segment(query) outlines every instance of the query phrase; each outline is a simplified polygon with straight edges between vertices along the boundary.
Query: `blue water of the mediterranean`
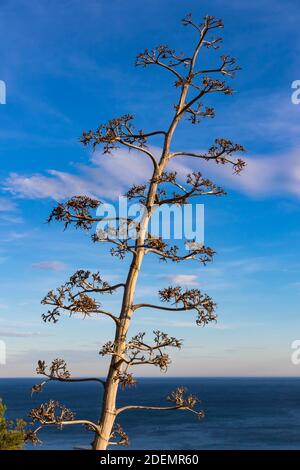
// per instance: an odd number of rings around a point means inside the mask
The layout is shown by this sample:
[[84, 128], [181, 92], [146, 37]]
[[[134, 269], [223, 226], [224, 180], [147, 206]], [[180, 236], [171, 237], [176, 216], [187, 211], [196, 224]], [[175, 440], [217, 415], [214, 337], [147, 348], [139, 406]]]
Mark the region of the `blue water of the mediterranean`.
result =
[[[119, 406], [126, 404], [135, 404], [169, 406], [165, 399], [168, 394], [178, 386], [183, 385], [187, 387], [190, 393], [197, 395], [201, 398], [201, 405], [206, 417], [200, 420], [191, 413], [183, 411], [155, 411], [135, 410], [122, 413], [119, 422], [130, 437], [130, 449], [194, 449], [300, 449], [300, 378], [141, 378], [135, 387], [119, 392]], [[75, 411], [77, 419], [83, 418], [98, 420], [102, 392], [100, 383], [49, 383], [42, 393], [31, 396], [30, 391], [32, 384], [39, 382], [33, 378], [18, 379], [0, 379], [0, 395], [7, 407], [7, 419], [22, 418], [28, 421], [27, 414], [30, 409], [51, 398], [56, 400]], [[62, 430], [48, 427], [40, 433], [43, 443], [35, 449], [71, 449], [89, 446], [93, 435], [83, 427], [72, 425]]]

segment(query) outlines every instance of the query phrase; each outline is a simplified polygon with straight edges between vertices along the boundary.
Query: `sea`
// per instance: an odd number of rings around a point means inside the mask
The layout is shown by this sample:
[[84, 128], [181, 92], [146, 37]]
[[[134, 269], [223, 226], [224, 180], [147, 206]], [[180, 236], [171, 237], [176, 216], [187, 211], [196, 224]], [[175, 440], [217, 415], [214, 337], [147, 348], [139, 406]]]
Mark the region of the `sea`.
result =
[[[201, 399], [200, 407], [205, 411], [205, 417], [199, 420], [194, 414], [184, 411], [157, 411], [133, 410], [122, 413], [118, 421], [129, 436], [130, 440], [129, 449], [158, 450], [171, 450], [234, 449], [238, 450], [255, 449], [300, 449], [300, 378], [165, 378], [139, 378], [136, 386], [119, 393], [118, 405], [132, 404], [143, 405], [168, 406], [166, 398], [170, 392], [179, 386], [186, 386], [188, 391]], [[7, 419], [23, 418], [28, 421], [28, 411], [51, 398], [58, 401], [74, 411], [77, 419], [83, 418], [97, 420], [101, 404], [102, 386], [97, 383], [49, 383], [41, 393], [31, 396], [31, 386], [38, 381], [34, 378], [23, 378], [10, 379], [1, 378], [0, 383], [0, 396], [7, 406]], [[40, 433], [42, 444], [35, 446], [29, 444], [25, 449], [50, 450], [88, 448], [93, 438], [92, 432], [86, 430], [84, 426], [72, 426], [61, 429], [49, 427]]]

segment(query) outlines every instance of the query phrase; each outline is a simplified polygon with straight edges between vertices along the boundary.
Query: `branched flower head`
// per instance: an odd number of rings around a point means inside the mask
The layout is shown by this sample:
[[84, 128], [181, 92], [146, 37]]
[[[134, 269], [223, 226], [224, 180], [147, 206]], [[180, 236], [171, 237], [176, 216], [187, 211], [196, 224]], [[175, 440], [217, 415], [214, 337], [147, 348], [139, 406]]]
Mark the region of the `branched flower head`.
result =
[[126, 387], [131, 387], [135, 385], [136, 385], [136, 381], [131, 373], [123, 372], [119, 372], [116, 377], [116, 378], [121, 386], [121, 387], [124, 391]]
[[[182, 344], [182, 341], [170, 336], [158, 330], [153, 332], [154, 334], [154, 344], [148, 344], [145, 339], [145, 332], [140, 332], [128, 341], [125, 346], [123, 353], [123, 361], [127, 364], [126, 371], [130, 366], [150, 364], [159, 367], [161, 371], [166, 372], [171, 362], [169, 355], [164, 352], [165, 348], [170, 347], [180, 348]], [[109, 342], [104, 345], [100, 353], [105, 354], [114, 355], [115, 351], [113, 343]]]
[[229, 86], [225, 82], [218, 79], [214, 79], [214, 78], [208, 76], [204, 76], [202, 80], [203, 91], [204, 89], [206, 93], [220, 92], [226, 95], [232, 95], [233, 93], [233, 89]]
[[113, 355], [115, 352], [115, 347], [113, 342], [112, 341], [108, 341], [108, 342], [104, 344], [99, 352], [99, 354], [103, 356], [108, 355]]
[[55, 358], [49, 367], [45, 362], [46, 361], [39, 360], [36, 370], [36, 374], [43, 375], [48, 379], [33, 386], [30, 393], [38, 393], [42, 391], [44, 386], [48, 381], [55, 380], [65, 380], [69, 379], [71, 375], [67, 369], [67, 363], [62, 359]]
[[154, 344], [148, 344], [145, 339], [145, 333], [141, 332], [136, 335], [127, 342], [124, 347], [122, 353], [117, 354], [115, 345], [111, 340], [103, 345], [99, 353], [103, 356], [105, 355], [116, 356], [120, 362], [125, 364], [125, 369], [119, 372], [116, 377], [123, 389], [128, 386], [133, 386], [136, 382], [132, 375], [126, 371], [132, 366], [150, 364], [159, 367], [161, 371], [166, 372], [171, 362], [168, 354], [164, 352], [165, 348], [170, 347], [180, 348], [182, 344], [182, 340], [179, 340], [158, 330], [153, 332], [154, 334]]
[[160, 260], [166, 262], [170, 260], [174, 262], [178, 262], [183, 261], [189, 259], [197, 260], [204, 265], [212, 261], [213, 255], [216, 253], [209, 247], [203, 246], [202, 244], [193, 240], [186, 240], [185, 247], [188, 252], [187, 254], [180, 254], [178, 245], [169, 245], [159, 237], [149, 237], [145, 242], [145, 248], [151, 252], [155, 253], [160, 256]]
[[223, 21], [219, 19], [214, 16], [207, 15], [203, 18], [203, 22], [201, 23], [196, 23], [193, 21], [193, 17], [191, 13], [187, 13], [183, 19], [182, 18], [182, 22], [183, 26], [191, 26], [195, 28], [200, 30], [205, 27], [208, 29], [221, 28], [225, 27], [224, 26]]
[[74, 223], [75, 227], [87, 230], [91, 228], [93, 221], [91, 210], [95, 210], [102, 202], [91, 198], [87, 196], [76, 196], [63, 203], [58, 204], [58, 206], [53, 209], [47, 221], [50, 222], [53, 220], [65, 222], [64, 223], [66, 229], [70, 223]]
[[174, 403], [174, 405], [180, 409], [184, 409], [195, 412], [200, 419], [204, 416], [204, 412], [202, 410], [200, 411], [195, 411], [194, 409], [197, 404], [201, 402], [200, 401], [196, 396], [192, 395], [187, 395], [187, 389], [184, 387], [178, 387], [176, 390], [172, 391], [170, 395], [167, 398], [167, 400], [173, 403]]
[[215, 112], [213, 108], [211, 107], [205, 106], [201, 103], [199, 102], [193, 107], [188, 107], [186, 111], [189, 115], [188, 119], [193, 123], [191, 124], [197, 124], [201, 122], [202, 118], [203, 118], [207, 117], [212, 118], [215, 116]]
[[167, 172], [169, 171], [163, 171], [159, 177], [153, 178], [153, 182], [155, 182], [159, 184], [168, 183], [175, 183], [176, 181], [177, 172], [175, 171]]
[[140, 203], [144, 202], [146, 197], [145, 195], [146, 185], [133, 185], [127, 192], [125, 195], [129, 200], [136, 199], [138, 199]]
[[68, 370], [67, 369], [67, 365], [64, 359], [55, 358], [52, 362], [50, 366], [47, 366], [45, 362], [45, 361], [38, 360], [38, 365], [36, 369], [36, 373], [42, 375], [44, 375], [51, 378], [66, 379], [70, 378], [70, 374]]
[[52, 310], [50, 310], [42, 316], [43, 320], [57, 322], [62, 310], [67, 310], [70, 314], [79, 313], [85, 315], [89, 315], [94, 312], [97, 312], [101, 304], [89, 295], [88, 294], [93, 293], [97, 294], [111, 293], [110, 285], [105, 281], [102, 278], [99, 273], [91, 273], [90, 271], [78, 270], [70, 277], [69, 281], [54, 291], [50, 291], [40, 303], [53, 306]]
[[38, 437], [37, 432], [34, 430], [29, 429], [29, 430], [26, 431], [25, 436], [25, 442], [31, 442], [33, 445], [42, 444], [42, 442]]
[[108, 242], [114, 245], [110, 250], [111, 255], [123, 260], [128, 252], [134, 252], [134, 244], [133, 240], [135, 240], [140, 229], [139, 223], [129, 218], [127, 219], [118, 221], [117, 226], [108, 225], [104, 228], [100, 227], [92, 237], [92, 239], [95, 243], [99, 242], [101, 243]]
[[74, 420], [75, 414], [69, 409], [63, 405], [59, 404], [58, 402], [53, 400], [49, 400], [48, 402], [42, 404], [38, 407], [31, 410], [29, 416], [33, 422], [38, 422], [43, 425], [48, 424], [56, 424], [58, 425], [63, 424], [63, 421], [70, 421]]
[[185, 246], [189, 251], [189, 255], [188, 255], [191, 259], [195, 259], [199, 261], [204, 265], [212, 261], [215, 252], [212, 248], [205, 246], [204, 246], [200, 243], [194, 240], [188, 240], [185, 242]]
[[39, 393], [43, 391], [44, 386], [46, 382], [44, 381], [38, 384], [34, 384], [31, 389], [31, 395], [33, 395], [35, 393]]
[[127, 114], [120, 117], [112, 119], [105, 124], [101, 125], [94, 131], [83, 132], [82, 136], [80, 140], [85, 146], [92, 145], [94, 149], [100, 144], [103, 144], [104, 154], [110, 154], [112, 150], [117, 149], [120, 143], [135, 145], [142, 148], [146, 147], [147, 137], [143, 130], [140, 130], [134, 133], [134, 128], [132, 124], [133, 116], [129, 114]]
[[112, 432], [110, 436], [110, 440], [114, 440], [109, 443], [113, 444], [124, 445], [128, 445], [129, 443], [129, 438], [128, 436], [122, 428], [120, 424], [115, 424], [112, 430]]
[[[210, 195], [215, 195], [217, 196], [225, 194], [224, 190], [207, 178], [203, 177], [201, 172], [195, 171], [186, 175], [186, 183], [182, 183], [177, 176], [177, 172], [163, 172], [160, 177], [152, 179], [154, 182], [158, 183], [159, 187], [158, 196], [158, 205], [167, 204], [174, 204], [181, 205], [189, 203], [191, 197]], [[163, 189], [160, 189], [162, 185]]]
[[[228, 157], [230, 157], [233, 153], [238, 152], [245, 152], [245, 148], [242, 145], [234, 143], [230, 140], [221, 138], [215, 140], [215, 144], [212, 146], [210, 148], [207, 155], [208, 159], [212, 157], [215, 159], [216, 163], [223, 164], [227, 163], [229, 161]], [[237, 158], [235, 162], [233, 162], [234, 173], [240, 173], [244, 168], [246, 164], [244, 161], [239, 158]]]
[[209, 322], [216, 321], [217, 317], [216, 312], [215, 314], [216, 305], [210, 297], [206, 294], [202, 294], [199, 289], [190, 289], [184, 290], [179, 286], [175, 287], [168, 287], [159, 291], [160, 300], [163, 302], [173, 303], [177, 308], [181, 308], [185, 310], [196, 310], [198, 314], [198, 317], [196, 321], [197, 325], [201, 325], [203, 326], [209, 323]]
[[186, 57], [183, 53], [178, 53], [167, 45], [160, 45], [150, 50], [146, 49], [136, 57], [136, 63], [137, 66], [147, 67], [148, 65], [155, 64], [165, 63], [170, 67], [176, 67], [180, 65], [187, 66], [190, 62], [190, 58]]

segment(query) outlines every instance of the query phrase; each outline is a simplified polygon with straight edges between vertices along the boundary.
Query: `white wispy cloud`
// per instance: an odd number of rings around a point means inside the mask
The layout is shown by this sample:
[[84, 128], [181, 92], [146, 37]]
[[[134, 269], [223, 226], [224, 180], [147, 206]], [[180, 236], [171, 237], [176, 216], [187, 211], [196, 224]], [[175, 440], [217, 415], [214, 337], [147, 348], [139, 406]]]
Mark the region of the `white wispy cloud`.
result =
[[0, 237], [1, 242], [16, 242], [19, 240], [25, 239], [26, 238], [33, 237], [36, 232], [36, 230], [31, 230], [25, 231], [27, 230], [21, 231], [14, 230], [10, 230], [2, 233], [1, 239]]
[[9, 199], [4, 197], [0, 197], [0, 212], [9, 212], [14, 211], [16, 210], [16, 206], [15, 202]]
[[44, 270], [48, 270], [57, 271], [65, 269], [66, 267], [65, 263], [64, 263], [60, 261], [40, 261], [42, 262], [37, 262], [32, 265], [35, 268]]
[[28, 331], [23, 332], [19, 331], [8, 330], [0, 329], [0, 338], [2, 337], [21, 338], [27, 338], [39, 336], [42, 337], [46, 336], [50, 336], [50, 334], [46, 334], [38, 332]]
[[20, 198], [37, 199], [50, 198], [58, 201], [70, 197], [71, 195], [84, 194], [92, 196], [91, 189], [91, 181], [87, 180], [82, 176], [74, 175], [70, 173], [53, 170], [47, 172], [49, 176], [40, 174], [28, 175], [23, 175], [16, 173], [11, 173], [5, 183], [4, 190], [9, 192]]
[[273, 195], [288, 195], [300, 197], [300, 146], [289, 151], [277, 153], [270, 156], [258, 155], [253, 155], [244, 158], [247, 166], [241, 174], [237, 175], [233, 174], [232, 169], [227, 165], [216, 165], [211, 162], [205, 162], [187, 157], [182, 158], [179, 170], [179, 174], [186, 174], [196, 169], [200, 170], [205, 175], [209, 177], [226, 189], [233, 189], [252, 197], [263, 197]]
[[230, 261], [226, 264], [230, 268], [235, 270], [239, 273], [249, 273], [249, 274], [253, 273], [273, 271], [273, 272], [279, 269], [282, 269], [280, 259], [274, 257], [270, 258], [265, 256], [259, 256], [261, 257], [256, 257], [242, 258]]
[[170, 282], [173, 284], [187, 286], [195, 286], [199, 284], [198, 280], [198, 276], [196, 275], [180, 274], [176, 274], [178, 275], [171, 275], [166, 277], [170, 280]]
[[[27, 175], [16, 173], [10, 173], [3, 186], [4, 190], [20, 198], [37, 199], [50, 198], [58, 201], [76, 195], [83, 194], [104, 199], [115, 199], [119, 196], [123, 195], [132, 184], [137, 184], [148, 180], [151, 174], [151, 164], [146, 156], [138, 152], [131, 152], [119, 150], [112, 155], [108, 156], [98, 152], [92, 154], [89, 164], [75, 166], [72, 172], [62, 171], [51, 169], [44, 174]], [[179, 158], [171, 162], [169, 170], [176, 170], [179, 176], [183, 177], [191, 171], [199, 170], [225, 188], [237, 190], [252, 197], [262, 197], [282, 194], [300, 197], [300, 146], [283, 153], [279, 152], [268, 155], [252, 155], [246, 158], [247, 168], [239, 175], [233, 174], [232, 169], [227, 165], [217, 165], [197, 159], [187, 157]], [[154, 153], [159, 154], [159, 149], [153, 148]], [[3, 207], [9, 202], [3, 200]]]
[[[161, 324], [165, 327], [184, 328], [188, 328], [195, 329], [195, 317], [191, 316], [190, 320], [171, 319], [161, 318]], [[243, 324], [237, 324], [217, 323], [210, 323], [204, 327], [215, 330], [235, 330], [243, 327]], [[143, 318], [141, 321], [139, 318], [139, 323], [148, 324], [153, 324], [154, 318]]]
[[44, 174], [39, 173], [31, 175], [27, 175], [16, 173], [11, 173], [6, 180], [3, 186], [4, 190], [20, 198], [37, 199], [50, 198], [58, 201], [76, 195], [83, 194], [93, 197], [98, 197], [112, 199], [124, 194], [131, 184], [138, 183], [150, 177], [151, 168], [150, 164], [144, 156], [136, 152], [122, 151], [120, 150], [109, 156], [104, 155], [100, 152], [96, 152], [91, 156], [90, 165], [81, 165], [75, 167], [76, 173], [61, 171], [50, 169]]

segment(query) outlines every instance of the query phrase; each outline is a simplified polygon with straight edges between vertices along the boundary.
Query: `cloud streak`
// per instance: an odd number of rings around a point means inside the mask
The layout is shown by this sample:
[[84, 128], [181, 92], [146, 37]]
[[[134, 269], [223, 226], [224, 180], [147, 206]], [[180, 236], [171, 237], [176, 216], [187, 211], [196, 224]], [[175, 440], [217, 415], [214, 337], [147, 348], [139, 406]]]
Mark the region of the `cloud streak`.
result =
[[42, 262], [37, 262], [32, 265], [35, 268], [44, 270], [59, 271], [65, 269], [66, 267], [65, 263], [58, 261], [40, 261]]
[[16, 209], [16, 204], [12, 201], [9, 199], [2, 197], [0, 197], [0, 212], [8, 212], [15, 211]]
[[199, 285], [198, 276], [196, 275], [180, 274], [176, 274], [178, 275], [172, 275], [168, 276], [168, 278], [172, 284], [176, 285], [191, 286], [195, 286]]
[[[15, 173], [11, 173], [4, 183], [4, 190], [20, 198], [35, 199], [51, 198], [57, 201], [80, 194], [112, 200], [119, 196], [124, 194], [130, 185], [140, 183], [148, 179], [151, 173], [151, 165], [145, 157], [135, 152], [128, 152], [119, 150], [113, 156], [105, 156], [99, 152], [92, 155], [90, 164], [76, 167], [77, 173], [65, 172], [52, 169], [45, 174], [26, 175]], [[282, 194], [300, 198], [300, 146], [288, 152], [275, 154], [266, 157], [257, 155], [247, 159], [247, 168], [239, 175], [234, 175], [229, 167], [187, 157], [175, 160], [170, 165], [170, 169], [178, 171], [178, 175], [184, 175], [195, 170], [199, 170], [220, 184], [226, 189], [233, 189], [252, 197], [264, 197]], [[3, 201], [3, 207], [8, 207], [9, 203]], [[158, 149], [153, 150], [158, 154]]]
[[48, 334], [44, 334], [37, 332], [22, 332], [6, 330], [0, 330], [0, 338], [4, 337], [19, 338], [26, 338], [37, 337], [37, 336], [41, 337], [48, 336], [52, 336]]

